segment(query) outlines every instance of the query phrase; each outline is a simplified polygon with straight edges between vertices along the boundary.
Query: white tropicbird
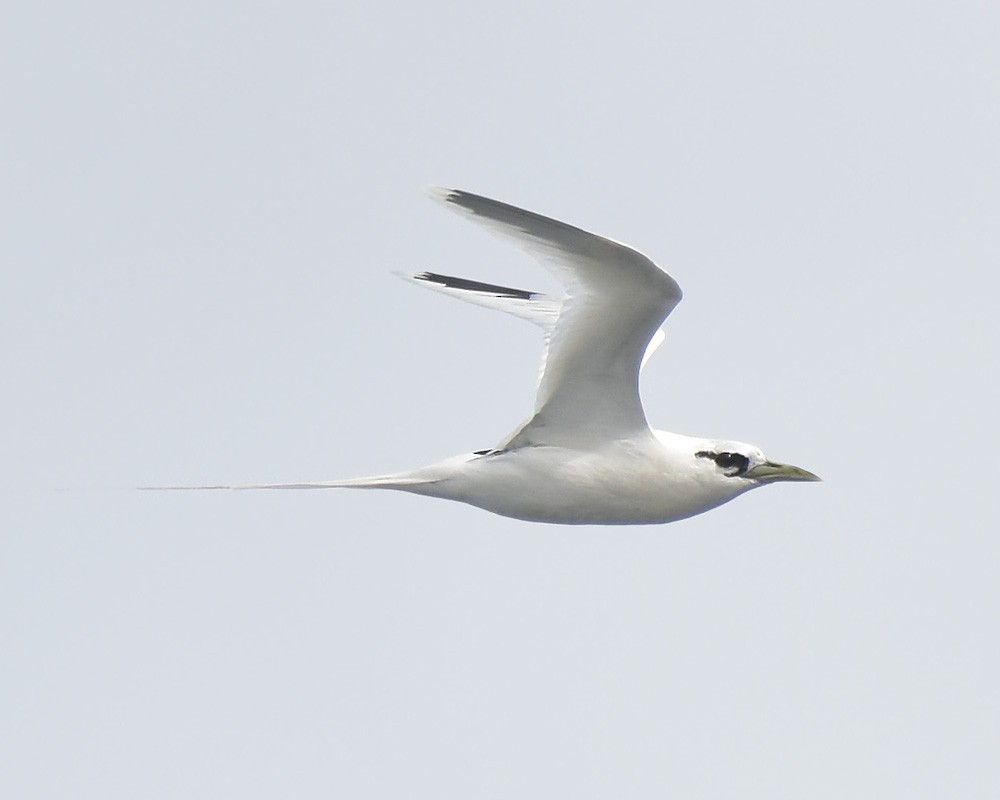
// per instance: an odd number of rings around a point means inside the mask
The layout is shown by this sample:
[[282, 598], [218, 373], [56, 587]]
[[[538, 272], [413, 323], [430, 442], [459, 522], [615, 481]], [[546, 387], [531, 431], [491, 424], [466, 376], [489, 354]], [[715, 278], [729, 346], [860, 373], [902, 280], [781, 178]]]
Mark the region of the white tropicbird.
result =
[[638, 373], [664, 337], [660, 326], [683, 296], [678, 284], [651, 260], [628, 246], [520, 208], [460, 190], [432, 190], [435, 197], [497, 233], [511, 238], [541, 261], [565, 287], [562, 298], [428, 272], [400, 275], [405, 279], [476, 304], [505, 311], [534, 323], [544, 329], [546, 346], [534, 415], [496, 448], [460, 455], [410, 472], [326, 482], [207, 488], [307, 489], [341, 487], [391, 489], [467, 503], [501, 515], [531, 521], [570, 524], [647, 524], [671, 522], [707, 511], [751, 489], [773, 482], [821, 480], [804, 469], [768, 460], [758, 447], [740, 442], [692, 437], [649, 428], [638, 393]]

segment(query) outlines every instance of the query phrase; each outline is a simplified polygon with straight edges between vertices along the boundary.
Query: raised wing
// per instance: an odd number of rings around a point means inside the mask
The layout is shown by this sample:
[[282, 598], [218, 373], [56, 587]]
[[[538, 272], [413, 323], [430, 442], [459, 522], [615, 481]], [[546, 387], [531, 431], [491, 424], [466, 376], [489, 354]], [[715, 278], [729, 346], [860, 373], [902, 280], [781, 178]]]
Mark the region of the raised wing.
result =
[[511, 238], [541, 261], [564, 286], [566, 293], [548, 337], [534, 416], [501, 446], [508, 449], [537, 444], [554, 444], [573, 447], [633, 436], [648, 430], [639, 395], [638, 376], [647, 346], [683, 294], [675, 281], [648, 258], [632, 248], [538, 214], [460, 190], [434, 190], [434, 196], [493, 231]]

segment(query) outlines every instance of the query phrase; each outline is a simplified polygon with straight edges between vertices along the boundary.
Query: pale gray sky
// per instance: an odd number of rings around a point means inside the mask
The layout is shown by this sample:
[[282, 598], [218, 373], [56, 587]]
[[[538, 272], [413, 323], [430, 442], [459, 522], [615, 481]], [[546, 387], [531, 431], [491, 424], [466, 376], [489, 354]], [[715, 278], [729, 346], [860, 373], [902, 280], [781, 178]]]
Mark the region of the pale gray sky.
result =
[[[0, 795], [13, 798], [880, 798], [996, 798], [1000, 792], [999, 518], [995, 510], [1000, 168], [1000, 12], [994, 2], [429, 3], [8, 3], [0, 37], [2, 170], [0, 604]], [[534, 289], [552, 285], [531, 260], [424, 199], [427, 184], [459, 185], [632, 243], [668, 268], [687, 293], [643, 379], [647, 415], [658, 428], [742, 439], [824, 476], [825, 484], [771, 486], [688, 522], [645, 528], [561, 528], [507, 520], [467, 507], [413, 496], [357, 492], [146, 494], [127, 489], [138, 484], [318, 480], [402, 469], [494, 444], [530, 410], [541, 342], [531, 325], [407, 286], [391, 269], [430, 269]]]

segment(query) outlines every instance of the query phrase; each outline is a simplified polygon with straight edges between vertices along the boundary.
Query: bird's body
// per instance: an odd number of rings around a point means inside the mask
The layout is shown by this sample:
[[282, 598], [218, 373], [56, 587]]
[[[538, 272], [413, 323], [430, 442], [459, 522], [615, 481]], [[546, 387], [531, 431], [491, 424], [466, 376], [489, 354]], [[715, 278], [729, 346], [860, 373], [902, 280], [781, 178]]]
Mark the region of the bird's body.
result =
[[557, 445], [542, 445], [461, 455], [407, 473], [340, 483], [359, 488], [388, 488], [467, 503], [505, 516], [531, 521], [567, 524], [649, 524], [670, 522], [704, 512], [752, 488], [749, 481], [731, 481], [723, 485], [713, 479], [715, 463], [700, 458], [692, 467], [691, 450], [701, 440], [653, 430], [648, 437], [610, 441], [592, 449], [579, 450]]
[[767, 482], [819, 480], [815, 475], [796, 467], [770, 462], [756, 446], [655, 431], [648, 426], [639, 396], [637, 376], [663, 337], [660, 326], [681, 298], [680, 288], [672, 278], [644, 255], [622, 244], [528, 211], [461, 190], [436, 191], [437, 198], [501, 235], [512, 238], [540, 260], [565, 286], [562, 298], [429, 272], [401, 275], [408, 280], [476, 304], [512, 313], [537, 325], [545, 331], [546, 347], [534, 415], [496, 448], [458, 456], [410, 472], [329, 482], [267, 485], [231, 488], [365, 488], [392, 489], [467, 503], [504, 516], [533, 521], [568, 524], [644, 524], [670, 522], [704, 512]]

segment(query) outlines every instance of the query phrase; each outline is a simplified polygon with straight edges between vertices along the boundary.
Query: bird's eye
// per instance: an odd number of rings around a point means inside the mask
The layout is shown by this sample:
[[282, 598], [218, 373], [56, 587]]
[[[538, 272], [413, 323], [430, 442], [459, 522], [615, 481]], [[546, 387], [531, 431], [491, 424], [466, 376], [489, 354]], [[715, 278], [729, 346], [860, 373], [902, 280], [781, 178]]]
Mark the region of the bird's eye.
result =
[[727, 475], [734, 476], [740, 475], [747, 471], [749, 467], [749, 459], [745, 456], [739, 453], [725, 452], [717, 453], [705, 451], [701, 451], [695, 454], [699, 457], [709, 458], [714, 461], [719, 468], [727, 471]]
[[736, 467], [741, 471], [746, 468], [748, 461], [747, 457], [735, 453], [725, 452], [717, 455], [714, 460], [719, 467], [725, 469]]

